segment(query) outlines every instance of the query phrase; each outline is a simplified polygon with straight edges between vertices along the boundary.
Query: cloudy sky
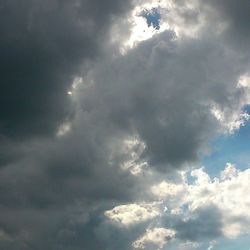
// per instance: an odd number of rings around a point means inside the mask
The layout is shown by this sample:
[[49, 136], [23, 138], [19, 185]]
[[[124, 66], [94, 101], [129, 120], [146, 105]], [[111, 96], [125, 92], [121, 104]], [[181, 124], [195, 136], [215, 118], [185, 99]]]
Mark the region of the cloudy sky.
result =
[[250, 250], [250, 198], [249, 194], [250, 168], [250, 0], [69, 0], [0, 0], [0, 70], [0, 249], [7, 250], [178, 250]]

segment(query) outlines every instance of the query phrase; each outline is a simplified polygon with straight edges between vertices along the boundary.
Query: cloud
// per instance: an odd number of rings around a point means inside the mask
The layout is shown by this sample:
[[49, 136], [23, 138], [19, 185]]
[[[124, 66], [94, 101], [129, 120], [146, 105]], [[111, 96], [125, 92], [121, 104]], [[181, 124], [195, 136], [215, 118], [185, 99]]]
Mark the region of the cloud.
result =
[[115, 207], [111, 210], [105, 212], [105, 215], [112, 220], [120, 223], [126, 226], [132, 224], [149, 220], [154, 218], [160, 215], [160, 211], [159, 210], [155, 205], [156, 204], [128, 204], [126, 205], [122, 205]]
[[160, 249], [167, 243], [167, 241], [174, 237], [175, 233], [175, 231], [164, 228], [152, 228], [154, 229], [149, 229], [144, 235], [133, 243], [134, 248], [139, 249], [156, 249], [156, 247]]
[[[201, 1], [189, 1], [182, 5], [183, 0], [170, 2], [169, 6], [160, 5], [161, 13], [160, 29], [154, 32], [147, 30], [147, 35], [140, 39], [133, 26], [149, 28], [145, 19], [142, 26], [136, 24], [135, 11], [159, 6], [143, 1], [134, 2], [113, 0], [105, 1], [76, 0], [72, 1], [10, 1], [0, 4], [0, 26], [2, 31], [0, 45], [1, 60], [0, 129], [1, 136], [0, 157], [0, 248], [14, 250], [18, 249], [109, 250], [130, 250], [135, 247], [149, 249], [168, 247], [176, 249], [188, 249], [211, 244], [218, 237], [234, 238], [249, 232], [249, 202], [246, 196], [249, 179], [249, 170], [242, 171], [229, 164], [217, 179], [213, 179], [202, 169], [193, 170], [187, 178], [191, 166], [199, 165], [199, 161], [208, 149], [208, 143], [218, 135], [232, 133], [245, 124], [250, 117], [242, 111], [249, 100], [248, 72], [249, 60], [245, 50], [241, 50], [231, 35], [241, 31], [235, 19], [239, 14], [233, 12], [233, 1], [225, 8], [221, 2], [205, 4]], [[132, 36], [135, 42], [121, 53], [121, 49]], [[215, 24], [221, 29], [210, 30], [209, 26]], [[219, 25], [224, 22], [228, 23], [227, 30]], [[241, 35], [247, 48], [246, 34]], [[224, 14], [217, 16], [213, 9]], [[196, 26], [197, 20], [202, 20], [201, 25]], [[245, 1], [239, 8], [246, 8]]]
[[[205, 35], [198, 40], [194, 39], [182, 39], [175, 41], [172, 31], [165, 31], [150, 40], [143, 42], [124, 56], [116, 58], [110, 61], [101, 62], [84, 80], [85, 83], [91, 82], [92, 84], [86, 85], [80, 95], [82, 109], [96, 115], [96, 119], [102, 116], [111, 128], [125, 131], [129, 134], [135, 134], [145, 145], [145, 158], [154, 166], [162, 170], [184, 165], [182, 164], [197, 160], [199, 152], [208, 141], [219, 132], [224, 132], [228, 129], [225, 123], [239, 124], [230, 126], [231, 130], [238, 128], [242, 122], [241, 110], [247, 102], [246, 97], [247, 89], [238, 86], [237, 83], [239, 78], [245, 70], [245, 65], [241, 60], [241, 56], [221, 44], [216, 37], [211, 38]], [[214, 106], [228, 119], [222, 121], [215, 115]]]
[[179, 222], [175, 225], [176, 231], [178, 231], [178, 233], [177, 237], [178, 237], [183, 240], [188, 240], [193, 242], [198, 241], [200, 241], [204, 239], [215, 239], [222, 235], [221, 228], [222, 226], [220, 210], [215, 206], [206, 206], [205, 208], [201, 208], [197, 209], [192, 213], [191, 217]]
[[243, 47], [244, 49], [249, 48], [249, 30], [248, 28], [250, 23], [250, 19], [247, 10], [250, 6], [249, 1], [245, 0], [240, 3], [234, 0], [226, 1], [221, 0], [217, 1], [202, 1], [203, 4], [213, 7], [213, 11], [217, 13], [217, 17], [219, 21], [224, 23], [226, 27], [225, 30], [225, 35], [226, 39], [230, 39], [235, 46]]
[[86, 60], [93, 60], [102, 52], [103, 45], [109, 31], [111, 17], [126, 12], [129, 8], [129, 1], [106, 1], [104, 5], [99, 1], [85, 1], [77, 0], [69, 2], [53, 0], [54, 1], [14, 1], [1, 3], [1, 22], [2, 37], [0, 45], [1, 61], [1, 72], [0, 121], [1, 125], [0, 130], [2, 136], [21, 137], [28, 135], [52, 134], [61, 122], [70, 117], [74, 112], [70, 98], [67, 93], [75, 76]]
[[165, 182], [153, 187], [152, 192], [162, 200], [163, 199], [166, 201], [166, 205], [173, 216], [184, 216], [183, 220], [174, 226], [182, 239], [186, 238], [190, 240], [199, 240], [203, 237], [207, 237], [213, 239], [222, 235], [229, 238], [234, 238], [240, 235], [249, 233], [249, 227], [247, 226], [249, 219], [248, 211], [249, 209], [249, 202], [245, 194], [249, 177], [249, 169], [242, 171], [236, 169], [232, 164], [228, 164], [222, 172], [221, 170], [220, 178], [211, 179], [202, 169], [193, 170], [190, 175], [194, 177], [194, 182], [189, 183], [188, 179], [183, 179], [183, 182], [178, 184], [173, 184], [169, 183], [168, 186], [173, 186], [184, 187], [178, 192], [174, 192], [173, 197], [169, 197], [169, 193], [165, 193], [165, 198], [163, 198], [163, 192], [161, 190], [166, 184]]
[[[220, 172], [220, 177], [213, 179], [201, 169], [196, 169], [186, 174], [184, 179], [183, 173], [179, 173], [183, 176], [177, 180], [168, 183], [165, 181], [156, 185], [152, 186], [151, 190], [156, 197], [150, 205], [150, 211], [138, 203], [126, 205], [118, 206], [111, 210], [106, 211], [105, 215], [109, 217], [111, 221], [116, 221], [113, 227], [118, 228], [123, 225], [136, 228], [136, 230], [145, 231], [138, 237], [131, 243], [134, 248], [149, 249], [163, 249], [167, 246], [171, 249], [198, 249], [206, 247], [210, 250], [220, 238], [232, 239], [236, 239], [237, 237], [249, 234], [249, 201], [247, 197], [247, 189], [249, 178], [249, 169], [242, 171], [236, 168], [231, 164], [227, 164], [224, 170]], [[169, 192], [161, 192], [169, 187]], [[152, 197], [146, 196], [148, 200], [152, 200]], [[179, 187], [175, 190], [173, 187]]]

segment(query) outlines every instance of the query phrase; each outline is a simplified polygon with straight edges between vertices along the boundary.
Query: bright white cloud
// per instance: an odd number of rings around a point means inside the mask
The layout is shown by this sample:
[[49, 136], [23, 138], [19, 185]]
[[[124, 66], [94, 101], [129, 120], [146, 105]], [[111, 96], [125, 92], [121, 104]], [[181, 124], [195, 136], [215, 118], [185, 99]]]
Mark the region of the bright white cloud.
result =
[[[197, 37], [199, 32], [206, 24], [206, 20], [205, 11], [203, 14], [197, 10], [199, 10], [199, 1], [195, 0], [190, 0], [186, 1], [181, 5], [174, 0], [164, 1], [155, 0], [151, 1], [147, 0], [135, 0], [133, 2], [134, 6], [133, 10], [127, 15], [126, 25], [123, 21], [118, 24], [120, 25], [114, 24], [113, 28], [112, 35], [114, 41], [120, 43], [121, 49], [122, 54], [125, 54], [128, 50], [133, 48], [137, 46], [140, 42], [147, 40], [160, 33], [166, 30], [171, 30], [176, 34], [176, 38], [185, 37]], [[141, 16], [141, 13], [146, 10], [150, 11], [151, 9], [157, 8], [160, 14], [160, 26], [158, 30], [151, 26], [148, 26], [145, 18]], [[122, 34], [125, 30], [118, 30], [122, 26], [128, 30], [126, 35]]]
[[244, 93], [238, 103], [233, 110], [228, 111], [227, 107], [223, 107], [223, 108], [216, 105], [215, 104], [211, 105], [211, 112], [220, 123], [222, 127], [222, 130], [227, 133], [234, 133], [234, 131], [245, 125], [248, 120], [249, 122], [250, 116], [247, 112], [242, 111], [242, 108], [250, 103], [250, 78], [249, 74], [245, 74], [240, 76], [237, 83], [236, 84], [236, 88], [243, 93]]
[[162, 198], [167, 197], [171, 197], [178, 195], [182, 192], [184, 191], [185, 187], [181, 184], [169, 183], [165, 181], [164, 181], [157, 185], [153, 186], [152, 189], [152, 193], [157, 196]]
[[[217, 232], [221, 231], [224, 236], [232, 239], [242, 235], [250, 233], [250, 225], [249, 227], [250, 217], [249, 213], [250, 207], [250, 197], [248, 196], [250, 179], [250, 169], [242, 170], [237, 169], [233, 164], [228, 163], [223, 171], [220, 172], [219, 177], [212, 178], [205, 172], [204, 168], [196, 169], [189, 172], [179, 172], [180, 177], [177, 182], [169, 182], [165, 180], [157, 184], [152, 185], [150, 189], [156, 201], [149, 203], [136, 203], [117, 206], [112, 209], [105, 212], [105, 216], [109, 218], [110, 220], [127, 227], [133, 225], [137, 225], [142, 222], [152, 221], [145, 233], [133, 242], [133, 247], [139, 249], [161, 249], [171, 238], [174, 242], [178, 237], [178, 227], [175, 227], [175, 222], [172, 222], [172, 229], [162, 227], [152, 227], [153, 223], [159, 223], [166, 215], [170, 221], [174, 218], [185, 223], [195, 221], [198, 212], [207, 209], [216, 208], [219, 212], [219, 220], [222, 224], [211, 224], [221, 228], [213, 228]], [[196, 244], [200, 244], [198, 236], [197, 242], [181, 241], [177, 249], [196, 249]], [[207, 243], [208, 250], [213, 249], [216, 242], [212, 237], [210, 242]], [[207, 223], [199, 222], [190, 225], [197, 225], [205, 228]], [[216, 216], [211, 216], [211, 220], [216, 219]], [[210, 233], [213, 227], [209, 227]], [[211, 210], [207, 210], [208, 215]]]
[[244, 74], [246, 75], [242, 75], [239, 80], [238, 82], [238, 86], [240, 87], [249, 88], [250, 86], [250, 74]]
[[71, 128], [71, 123], [67, 122], [66, 122], [62, 124], [61, 124], [58, 129], [56, 135], [59, 137], [61, 137], [65, 135], [69, 132], [70, 132]]
[[[222, 231], [225, 236], [229, 238], [233, 238], [246, 233], [250, 233], [250, 225], [249, 227], [250, 217], [249, 213], [250, 205], [250, 197], [248, 197], [250, 177], [250, 168], [243, 171], [237, 170], [235, 166], [229, 163], [228, 163], [224, 170], [220, 173], [220, 177], [212, 179], [210, 177], [203, 169], [196, 169], [191, 172], [191, 176], [195, 179], [193, 183], [188, 183], [187, 181], [177, 184], [166, 184], [165, 182], [153, 187], [152, 192], [160, 199], [164, 199], [167, 205], [171, 208], [175, 209], [179, 208], [179, 214], [183, 213], [184, 219], [187, 215], [189, 219], [192, 217], [192, 213], [201, 208], [208, 207], [212, 205], [218, 207], [221, 212], [223, 225]], [[169, 193], [175, 194], [175, 200], [169, 199]], [[184, 205], [189, 208], [185, 212], [181, 209]], [[173, 192], [170, 190], [182, 190], [182, 192]], [[163, 190], [166, 188], [169, 190], [165, 192], [165, 198]]]
[[150, 204], [130, 204], [117, 206], [115, 207], [111, 210], [106, 211], [105, 214], [109, 219], [113, 221], [118, 222], [125, 226], [128, 226], [152, 219], [160, 215], [160, 210], [158, 206], [158, 204], [154, 203]]
[[145, 149], [145, 143], [138, 138], [134, 137], [129, 137], [124, 140], [122, 146], [122, 151], [125, 156], [126, 156], [127, 160], [123, 162], [122, 161], [121, 167], [124, 171], [128, 171], [129, 172], [133, 175], [137, 176], [143, 173], [143, 171], [149, 171], [148, 167], [148, 163], [145, 161], [140, 161], [141, 155]]
[[143, 235], [132, 244], [134, 248], [139, 249], [148, 249], [146, 250], [153, 249], [160, 249], [170, 240], [174, 237], [176, 232], [174, 230], [163, 228], [155, 228], [151, 229], [147, 229], [146, 233]]
[[241, 111], [241, 107], [248, 104], [250, 102], [248, 101], [244, 104], [242, 103], [237, 109], [230, 113], [229, 114], [227, 109], [223, 111], [219, 108], [215, 106], [214, 105], [211, 109], [211, 112], [220, 123], [224, 132], [232, 134], [236, 130], [245, 125], [248, 120], [250, 119], [250, 115], [248, 113], [244, 112]]

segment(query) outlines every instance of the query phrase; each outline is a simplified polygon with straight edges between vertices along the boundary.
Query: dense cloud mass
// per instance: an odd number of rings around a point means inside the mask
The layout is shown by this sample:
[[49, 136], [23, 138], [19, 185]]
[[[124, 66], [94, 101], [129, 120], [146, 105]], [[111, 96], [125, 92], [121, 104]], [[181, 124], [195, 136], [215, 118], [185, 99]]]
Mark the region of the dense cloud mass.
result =
[[1, 134], [20, 137], [32, 134], [51, 134], [59, 124], [73, 112], [67, 92], [75, 75], [84, 61], [95, 59], [102, 49], [102, 45], [106, 39], [112, 17], [124, 13], [129, 7], [129, 1], [106, 1], [105, 4], [100, 1], [60, 1], [1, 1], [0, 5], [1, 17], [0, 23], [2, 36], [0, 45], [1, 63], [1, 83], [2, 87], [1, 96]]
[[[1, 62], [0, 127], [0, 249], [20, 250], [47, 249], [77, 250], [190, 249], [213, 249], [216, 240], [224, 237], [231, 239], [249, 233], [249, 201], [240, 197], [245, 196], [249, 179], [249, 169], [241, 171], [231, 164], [227, 165], [218, 178], [211, 178], [204, 169], [192, 169], [200, 165], [201, 158], [213, 149], [208, 145], [216, 136], [233, 133], [247, 122], [249, 115], [243, 111], [250, 99], [249, 44], [249, 1], [166, 1], [75, 0], [71, 1], [10, 0], [0, 2], [0, 23], [1, 31], [0, 48]], [[145, 12], [152, 13], [149, 20], [140, 14]]]

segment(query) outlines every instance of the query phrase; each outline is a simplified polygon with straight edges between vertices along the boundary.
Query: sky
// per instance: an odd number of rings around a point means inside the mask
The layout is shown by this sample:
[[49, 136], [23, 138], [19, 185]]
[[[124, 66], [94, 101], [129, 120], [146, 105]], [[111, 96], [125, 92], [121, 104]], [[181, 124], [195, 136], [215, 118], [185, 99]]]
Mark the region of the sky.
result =
[[97, 0], [12, 0], [0, 2], [0, 27], [1, 31], [0, 48], [1, 89], [0, 96], [0, 249], [17, 250], [187, 250], [250, 250], [250, 199], [249, 195], [250, 167], [250, 4], [249, 0], [109, 0], [105, 1]]

